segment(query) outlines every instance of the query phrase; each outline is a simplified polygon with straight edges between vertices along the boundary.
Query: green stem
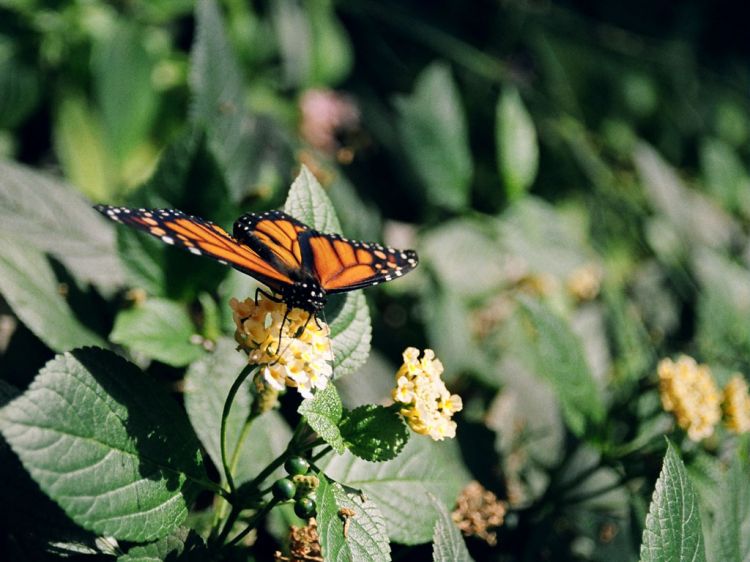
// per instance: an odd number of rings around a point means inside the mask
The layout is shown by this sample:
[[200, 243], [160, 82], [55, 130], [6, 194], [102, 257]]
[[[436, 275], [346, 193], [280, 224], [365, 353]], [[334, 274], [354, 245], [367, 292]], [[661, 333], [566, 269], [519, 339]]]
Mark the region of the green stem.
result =
[[[231, 387], [224, 404], [221, 422], [220, 438], [221, 456], [224, 473], [231, 494], [235, 494], [236, 488], [232, 474], [232, 468], [227, 459], [227, 454], [226, 433], [229, 414], [235, 397], [241, 386], [250, 375], [258, 372], [259, 366], [247, 365], [241, 372]], [[235, 455], [241, 444], [239, 441], [235, 449]], [[243, 436], [245, 432], [243, 427]], [[249, 424], [249, 419], [246, 424]]]
[[277, 498], [272, 498], [265, 506], [255, 513], [253, 515], [250, 519], [246, 528], [227, 543], [227, 547], [230, 547], [240, 542], [248, 533], [254, 529], [258, 522], [260, 520], [274, 507], [280, 502]]

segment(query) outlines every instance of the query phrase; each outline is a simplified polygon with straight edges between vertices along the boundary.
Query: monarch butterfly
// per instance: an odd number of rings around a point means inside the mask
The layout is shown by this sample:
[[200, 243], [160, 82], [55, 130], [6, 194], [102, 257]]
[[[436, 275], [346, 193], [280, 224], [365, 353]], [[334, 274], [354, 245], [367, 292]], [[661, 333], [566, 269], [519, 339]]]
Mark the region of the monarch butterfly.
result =
[[276, 294], [267, 296], [290, 307], [303, 309], [314, 316], [325, 307], [328, 295], [376, 285], [402, 276], [418, 266], [418, 256], [414, 250], [399, 250], [374, 243], [347, 240], [337, 234], [321, 233], [281, 211], [245, 214], [235, 221], [232, 236], [213, 222], [172, 209], [135, 209], [97, 204], [94, 208], [110, 219], [146, 232], [168, 244], [183, 248], [194, 254], [207, 256], [249, 275], [269, 287]]

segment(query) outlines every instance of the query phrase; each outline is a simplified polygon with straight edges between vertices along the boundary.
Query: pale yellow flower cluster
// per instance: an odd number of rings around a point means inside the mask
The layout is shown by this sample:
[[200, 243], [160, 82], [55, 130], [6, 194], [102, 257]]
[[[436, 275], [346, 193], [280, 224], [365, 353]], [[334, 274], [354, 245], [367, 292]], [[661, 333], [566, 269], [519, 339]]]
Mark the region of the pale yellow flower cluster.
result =
[[[314, 318], [309, 320], [307, 311], [290, 308], [282, 330], [281, 324], [287, 309], [287, 305], [261, 297], [256, 304], [252, 297], [242, 301], [233, 298], [230, 302], [236, 327], [235, 338], [241, 348], [247, 351], [250, 363], [262, 366], [261, 374], [266, 384], [278, 391], [284, 390], [285, 386], [295, 387], [304, 398], [312, 397], [313, 390], [325, 388], [332, 375], [333, 352], [328, 338], [330, 331], [328, 325], [320, 321], [320, 329]], [[282, 338], [279, 346], [280, 333]]]
[[419, 359], [419, 350], [410, 346], [403, 353], [404, 362], [396, 374], [397, 385], [392, 394], [393, 400], [403, 405], [400, 411], [411, 428], [417, 433], [430, 436], [434, 440], [455, 437], [456, 423], [451, 419], [454, 413], [462, 410], [462, 401], [459, 395], [450, 395], [441, 377], [444, 368], [431, 349], [426, 349], [421, 359]]
[[748, 385], [744, 378], [741, 374], [737, 373], [730, 380], [724, 388], [724, 410], [726, 419], [725, 422], [729, 430], [738, 433], [744, 433], [750, 431], [750, 396], [748, 390]]
[[708, 366], [697, 363], [692, 357], [680, 356], [676, 362], [666, 358], [659, 362], [658, 369], [662, 405], [666, 411], [673, 413], [679, 426], [686, 431], [690, 439], [697, 442], [712, 435], [721, 418], [721, 393], [715, 383]]

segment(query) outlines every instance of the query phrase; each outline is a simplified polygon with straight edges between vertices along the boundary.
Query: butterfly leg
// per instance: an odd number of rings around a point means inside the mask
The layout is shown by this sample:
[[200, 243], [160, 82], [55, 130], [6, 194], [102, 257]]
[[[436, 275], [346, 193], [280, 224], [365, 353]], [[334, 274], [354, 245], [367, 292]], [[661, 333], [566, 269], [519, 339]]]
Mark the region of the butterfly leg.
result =
[[283, 335], [283, 329], [288, 317], [289, 311], [290, 310], [289, 306], [286, 306], [285, 314], [284, 314], [279, 331], [279, 340], [276, 352], [274, 353], [277, 355], [279, 354]]
[[285, 301], [268, 292], [257, 286], [255, 294], [255, 305], [258, 306], [259, 295], [262, 295], [268, 299], [272, 301], [277, 303]]

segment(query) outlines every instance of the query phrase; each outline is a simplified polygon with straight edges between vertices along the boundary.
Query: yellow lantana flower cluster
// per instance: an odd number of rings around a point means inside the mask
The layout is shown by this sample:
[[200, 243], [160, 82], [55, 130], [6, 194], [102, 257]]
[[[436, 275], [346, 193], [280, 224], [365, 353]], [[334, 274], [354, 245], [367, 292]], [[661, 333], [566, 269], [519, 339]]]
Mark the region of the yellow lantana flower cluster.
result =
[[724, 409], [727, 428], [735, 433], [744, 433], [750, 431], [750, 395], [748, 391], [748, 384], [742, 375], [738, 373], [733, 376], [724, 388]]
[[411, 428], [417, 433], [430, 436], [434, 440], [441, 440], [455, 437], [456, 423], [451, 419], [454, 413], [460, 411], [463, 405], [460, 396], [449, 393], [441, 377], [443, 366], [432, 350], [426, 349], [421, 359], [419, 350], [410, 346], [402, 354], [404, 362], [396, 374], [397, 387], [392, 391], [393, 400], [403, 405], [400, 411]]
[[241, 301], [233, 298], [230, 302], [236, 327], [235, 339], [243, 350], [247, 351], [250, 364], [262, 365], [261, 375], [266, 384], [278, 391], [284, 390], [286, 386], [293, 387], [305, 398], [311, 397], [314, 389], [321, 389], [326, 387], [333, 373], [332, 367], [333, 355], [329, 337], [330, 331], [327, 324], [310, 319], [308, 312], [294, 308], [289, 309], [282, 329], [281, 325], [288, 305], [262, 297], [256, 302], [251, 297]]
[[673, 413], [679, 426], [686, 431], [690, 439], [697, 442], [712, 435], [715, 427], [721, 419], [721, 393], [715, 383], [708, 366], [697, 363], [692, 357], [680, 356], [676, 362], [666, 358], [659, 362], [658, 369], [662, 405], [666, 411]]

